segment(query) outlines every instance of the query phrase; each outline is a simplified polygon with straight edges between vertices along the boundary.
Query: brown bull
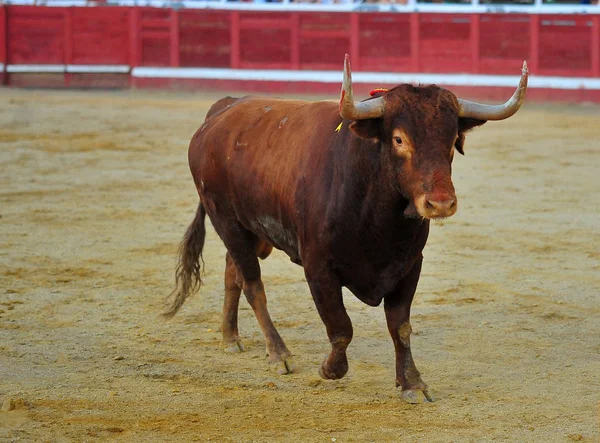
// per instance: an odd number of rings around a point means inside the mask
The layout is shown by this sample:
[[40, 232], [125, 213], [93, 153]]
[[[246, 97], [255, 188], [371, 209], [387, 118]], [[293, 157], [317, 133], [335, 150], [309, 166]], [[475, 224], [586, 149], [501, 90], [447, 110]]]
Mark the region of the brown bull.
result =
[[526, 94], [527, 74], [525, 63], [517, 92], [502, 106], [489, 106], [457, 99], [452, 92], [436, 86], [401, 85], [356, 104], [353, 99], [350, 66], [346, 55], [341, 101], [335, 102], [311, 102], [252, 97], [222, 99], [214, 105], [189, 145], [189, 164], [200, 198], [197, 213], [182, 243], [172, 306], [165, 315], [172, 316], [201, 283], [199, 263], [204, 243], [206, 213], [227, 248], [222, 332], [224, 345], [231, 351], [243, 351], [237, 328], [238, 305], [242, 289], [261, 326], [270, 361], [278, 366], [280, 374], [292, 371], [290, 353], [270, 319], [258, 258], [267, 258], [273, 246], [285, 252], [292, 261], [302, 266], [317, 309], [324, 323], [332, 348], [318, 371], [323, 378], [340, 379], [348, 370], [346, 351], [354, 333], [342, 299], [342, 287], [347, 287], [357, 298], [374, 307], [383, 302], [387, 323], [396, 351], [396, 383], [407, 401], [416, 401], [420, 390], [428, 401], [432, 399], [412, 359], [410, 347], [410, 309], [421, 270], [422, 252], [428, 237], [430, 219], [453, 216], [458, 205], [450, 174], [454, 148], [463, 154], [465, 132], [488, 121], [508, 118], [518, 110]]

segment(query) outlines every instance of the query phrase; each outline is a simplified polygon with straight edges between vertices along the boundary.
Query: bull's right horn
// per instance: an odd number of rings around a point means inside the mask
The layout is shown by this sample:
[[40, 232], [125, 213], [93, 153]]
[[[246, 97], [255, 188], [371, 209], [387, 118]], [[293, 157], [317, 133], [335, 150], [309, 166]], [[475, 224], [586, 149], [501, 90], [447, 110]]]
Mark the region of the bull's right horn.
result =
[[340, 104], [340, 116], [345, 119], [350, 120], [362, 120], [382, 117], [384, 113], [384, 107], [385, 103], [383, 97], [380, 97], [362, 102], [355, 103], [353, 96], [351, 68], [348, 53], [345, 56], [343, 82], [342, 86]]

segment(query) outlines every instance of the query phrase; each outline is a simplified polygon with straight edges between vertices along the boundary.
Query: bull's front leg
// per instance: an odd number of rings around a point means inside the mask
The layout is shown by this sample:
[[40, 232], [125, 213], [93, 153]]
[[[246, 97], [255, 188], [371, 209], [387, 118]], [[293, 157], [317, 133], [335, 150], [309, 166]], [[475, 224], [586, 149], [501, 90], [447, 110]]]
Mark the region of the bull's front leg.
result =
[[324, 270], [319, 272], [312, 272], [305, 268], [307, 280], [316, 306], [322, 320], [325, 325], [332, 348], [330, 353], [320, 366], [319, 373], [323, 379], [340, 379], [348, 372], [348, 362], [346, 354], [346, 349], [352, 340], [353, 332], [351, 321], [343, 304], [342, 289], [336, 277]]
[[402, 398], [409, 403], [418, 403], [420, 399], [418, 393], [422, 392], [426, 401], [434, 401], [428, 390], [428, 386], [424, 383], [416, 367], [411, 354], [410, 337], [412, 330], [410, 322], [410, 309], [421, 271], [422, 257], [416, 261], [408, 275], [404, 278], [394, 292], [384, 299], [384, 306], [388, 328], [394, 344], [396, 357], [396, 386], [402, 389]]

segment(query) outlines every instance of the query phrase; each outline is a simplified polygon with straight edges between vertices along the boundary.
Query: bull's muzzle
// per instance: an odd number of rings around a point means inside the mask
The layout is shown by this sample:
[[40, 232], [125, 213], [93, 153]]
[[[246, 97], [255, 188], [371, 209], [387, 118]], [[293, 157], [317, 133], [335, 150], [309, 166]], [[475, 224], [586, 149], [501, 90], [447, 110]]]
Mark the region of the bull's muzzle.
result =
[[432, 218], [449, 217], [455, 214], [457, 207], [457, 202], [455, 196], [449, 196], [443, 199], [435, 198], [437, 199], [429, 198], [426, 199], [425, 207], [428, 218]]
[[434, 193], [423, 194], [415, 199], [415, 205], [419, 214], [424, 218], [431, 219], [446, 218], [455, 214], [457, 210], [457, 200], [455, 194], [451, 193], [443, 193], [438, 192]]

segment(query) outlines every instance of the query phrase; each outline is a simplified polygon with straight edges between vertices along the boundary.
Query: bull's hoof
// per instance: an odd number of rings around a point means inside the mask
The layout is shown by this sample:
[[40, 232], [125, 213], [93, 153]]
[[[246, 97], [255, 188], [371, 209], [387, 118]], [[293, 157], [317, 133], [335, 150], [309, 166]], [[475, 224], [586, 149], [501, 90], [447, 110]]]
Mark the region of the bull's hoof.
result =
[[271, 361], [270, 364], [271, 368], [279, 375], [285, 375], [290, 374], [295, 371], [296, 368], [292, 358], [289, 356], [276, 361]]
[[223, 348], [226, 353], [240, 353], [245, 351], [245, 348], [240, 339], [236, 339], [236, 340], [231, 342], [227, 342], [223, 344]]
[[346, 359], [340, 362], [336, 365], [328, 365], [328, 358], [326, 358], [321, 365], [319, 369], [319, 374], [321, 378], [326, 379], [335, 380], [343, 378], [346, 374], [348, 370], [348, 363]]
[[428, 403], [434, 401], [434, 399], [427, 388], [422, 389], [418, 388], [416, 389], [411, 389], [401, 390], [401, 396], [402, 400], [410, 404]]

